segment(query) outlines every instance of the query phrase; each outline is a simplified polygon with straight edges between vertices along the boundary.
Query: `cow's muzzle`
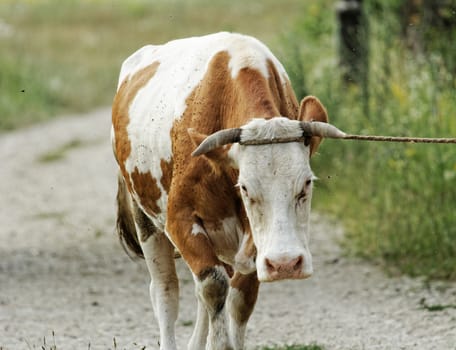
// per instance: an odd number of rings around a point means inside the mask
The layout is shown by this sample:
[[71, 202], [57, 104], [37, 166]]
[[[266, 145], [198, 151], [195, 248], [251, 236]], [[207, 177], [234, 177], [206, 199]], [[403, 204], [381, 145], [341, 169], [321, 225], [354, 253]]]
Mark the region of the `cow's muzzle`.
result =
[[266, 256], [261, 263], [263, 265], [258, 270], [258, 277], [261, 282], [274, 281], [286, 279], [304, 279], [310, 277], [313, 271], [312, 266], [311, 257], [306, 258], [304, 254], [299, 254], [297, 255], [286, 255], [270, 257]]

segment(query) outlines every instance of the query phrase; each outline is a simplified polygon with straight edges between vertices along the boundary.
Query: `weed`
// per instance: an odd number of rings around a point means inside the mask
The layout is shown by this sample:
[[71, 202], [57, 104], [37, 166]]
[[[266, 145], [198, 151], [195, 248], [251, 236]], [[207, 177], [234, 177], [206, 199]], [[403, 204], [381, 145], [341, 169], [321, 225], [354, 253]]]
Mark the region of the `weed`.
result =
[[68, 153], [70, 151], [74, 149], [82, 147], [84, 144], [81, 140], [77, 139], [74, 139], [62, 145], [57, 148], [39, 155], [38, 159], [38, 162], [43, 163], [49, 163], [58, 161], [63, 159]]
[[102, 237], [105, 234], [103, 230], [98, 228], [99, 229], [95, 229], [94, 233], [94, 237], [97, 239]]
[[32, 218], [40, 220], [54, 220], [59, 223], [64, 223], [67, 213], [63, 211], [53, 211], [49, 212], [39, 212], [32, 216]]
[[261, 350], [323, 350], [325, 349], [321, 346], [316, 344], [312, 344], [308, 345], [287, 345], [283, 346], [267, 347], [262, 347]]
[[55, 340], [55, 333], [56, 332], [52, 331], [52, 342], [51, 344], [47, 344], [46, 339], [46, 337], [43, 337], [43, 344], [40, 349], [43, 350], [57, 350], [57, 348]]
[[443, 311], [449, 309], [456, 309], [456, 304], [428, 304], [425, 299], [426, 298], [422, 298], [420, 301], [420, 306], [421, 308], [431, 312]]

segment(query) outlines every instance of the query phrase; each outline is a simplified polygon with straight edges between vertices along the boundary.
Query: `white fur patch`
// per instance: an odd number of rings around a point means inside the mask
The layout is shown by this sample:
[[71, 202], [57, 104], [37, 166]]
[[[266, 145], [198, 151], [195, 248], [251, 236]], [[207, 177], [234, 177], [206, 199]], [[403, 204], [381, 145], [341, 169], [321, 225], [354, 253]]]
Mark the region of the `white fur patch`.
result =
[[253, 140], [271, 139], [281, 137], [298, 137], [302, 136], [302, 129], [299, 121], [293, 120], [283, 117], [277, 117], [267, 120], [260, 118], [252, 119], [249, 123], [242, 127], [241, 140], [243, 142]]
[[192, 226], [192, 232], [191, 230], [192, 235], [196, 235], [201, 234], [206, 235], [206, 234], [205, 230], [201, 226], [196, 223], [195, 222]]
[[235, 256], [235, 261], [234, 266], [236, 270], [244, 274], [248, 274], [256, 270], [255, 260], [255, 256], [248, 256], [246, 253], [246, 248], [249, 237], [249, 235], [245, 234], [244, 234], [238, 251]]
[[232, 265], [234, 264], [235, 256], [238, 251], [239, 246], [243, 236], [245, 235], [242, 229], [240, 221], [237, 217], [229, 217], [224, 219], [217, 225], [214, 228], [206, 227], [208, 236], [214, 247], [215, 252], [220, 260], [224, 262]]

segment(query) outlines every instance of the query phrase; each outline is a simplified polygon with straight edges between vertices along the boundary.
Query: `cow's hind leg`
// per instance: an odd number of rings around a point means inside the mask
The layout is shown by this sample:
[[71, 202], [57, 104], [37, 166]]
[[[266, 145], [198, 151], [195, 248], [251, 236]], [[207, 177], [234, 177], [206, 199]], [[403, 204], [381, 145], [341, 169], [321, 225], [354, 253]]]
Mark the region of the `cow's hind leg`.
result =
[[141, 247], [143, 251], [147, 266], [151, 276], [150, 294], [154, 310], [160, 329], [160, 350], [176, 350], [175, 335], [175, 324], [178, 314], [179, 293], [178, 284], [178, 280], [175, 267], [174, 254], [174, 247], [164, 233], [158, 230], [147, 216], [135, 205], [135, 221]]

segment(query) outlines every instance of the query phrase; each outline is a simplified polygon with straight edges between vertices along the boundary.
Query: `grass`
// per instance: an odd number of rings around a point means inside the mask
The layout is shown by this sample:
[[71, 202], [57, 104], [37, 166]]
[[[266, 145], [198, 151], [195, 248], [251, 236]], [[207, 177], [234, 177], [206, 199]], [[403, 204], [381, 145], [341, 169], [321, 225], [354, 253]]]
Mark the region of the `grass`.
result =
[[66, 212], [60, 211], [52, 211], [50, 212], [40, 212], [34, 215], [33, 218], [39, 219], [42, 220], [56, 220], [60, 222], [62, 222], [65, 218], [67, 214]]
[[118, 74], [122, 61], [136, 49], [150, 43], [158, 44], [175, 38], [225, 30], [244, 32], [257, 36], [270, 45], [277, 41], [277, 34], [286, 31], [302, 12], [302, 0], [286, 0], [279, 2], [272, 0], [233, 1], [223, 0], [194, 0], [190, 2], [183, 0], [166, 1], [162, 0], [81, 0], [1, 0], [0, 5], [0, 52], [0, 130], [8, 130], [48, 119], [64, 113], [83, 112], [101, 105], [110, 105], [116, 88]]
[[[261, 347], [257, 350], [323, 350], [325, 348], [313, 343], [309, 345], [291, 345], [267, 347]], [[50, 341], [43, 337], [43, 343], [40, 347], [40, 349], [45, 350], [57, 350], [61, 348], [56, 345], [54, 330], [52, 332], [52, 340]], [[113, 341], [113, 350], [119, 349], [116, 338], [114, 336]], [[146, 346], [139, 345], [135, 343], [132, 344], [139, 350], [146, 350]], [[86, 350], [91, 350], [91, 344], [89, 343]], [[31, 345], [27, 343], [29, 349], [32, 349]], [[3, 348], [0, 345], [0, 350]], [[35, 346], [32, 348], [35, 349]]]
[[310, 345], [291, 345], [272, 347], [264, 347], [260, 349], [262, 350], [324, 350], [324, 348], [316, 344], [312, 344]]
[[[318, 210], [332, 213], [341, 219], [346, 228], [347, 238], [344, 243], [347, 252], [380, 262], [392, 273], [406, 273], [413, 276], [422, 275], [439, 279], [456, 280], [456, 149], [453, 145], [379, 144], [333, 141], [326, 141], [314, 163], [314, 170], [320, 178], [314, 204]], [[323, 6], [313, 8], [314, 15], [298, 23], [283, 52], [299, 52], [294, 55], [286, 55], [291, 61], [285, 65], [296, 68], [291, 72], [294, 85], [302, 88], [303, 93], [317, 94], [326, 105], [332, 122], [349, 133], [355, 133], [437, 137], [454, 137], [456, 133], [456, 80], [453, 72], [449, 71], [440, 52], [418, 55], [409, 51], [400, 39], [391, 13], [369, 13], [370, 25], [368, 96], [357, 85], [345, 85], [339, 78], [341, 73], [337, 65], [334, 35], [336, 30], [334, 20], [326, 18], [326, 10], [333, 4], [326, 0]], [[298, 37], [306, 43], [306, 47], [296, 45]]]
[[426, 298], [424, 298], [420, 300], [420, 306], [421, 308], [430, 312], [436, 312], [443, 311], [449, 309], [456, 309], [456, 304], [428, 304], [425, 299]]
[[[58, 350], [62, 348], [63, 347], [58, 347], [56, 344], [55, 338], [56, 336], [54, 331], [51, 332], [52, 338], [51, 342], [45, 337], [43, 337], [42, 342], [43, 343], [39, 348], [39, 349], [44, 350]], [[109, 350], [127, 349], [118, 346], [115, 336], [112, 340], [113, 344], [112, 343], [112, 348], [110, 347], [106, 348]], [[146, 346], [140, 345], [136, 343], [133, 343], [134, 349], [141, 350], [146, 350]], [[31, 349], [36, 349], [36, 346], [31, 344], [26, 340], [25, 341], [27, 345], [28, 349], [33, 350]], [[87, 350], [91, 350], [92, 349], [90, 341], [87, 345]], [[3, 348], [0, 344], [0, 350], [3, 350]]]
[[183, 320], [181, 323], [181, 325], [185, 327], [189, 327], [193, 326], [193, 323], [195, 323], [191, 320]]
[[43, 163], [49, 163], [58, 161], [64, 158], [65, 158], [69, 151], [73, 150], [74, 149], [82, 147], [84, 144], [81, 140], [77, 139], [74, 139], [62, 145], [55, 149], [49, 151], [42, 154], [38, 156], [38, 162]]

